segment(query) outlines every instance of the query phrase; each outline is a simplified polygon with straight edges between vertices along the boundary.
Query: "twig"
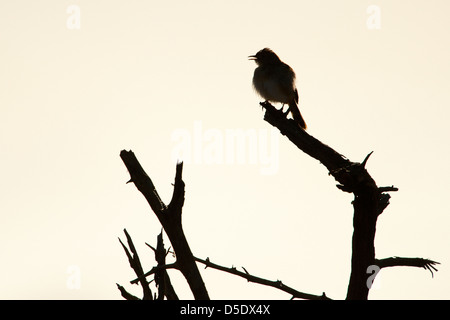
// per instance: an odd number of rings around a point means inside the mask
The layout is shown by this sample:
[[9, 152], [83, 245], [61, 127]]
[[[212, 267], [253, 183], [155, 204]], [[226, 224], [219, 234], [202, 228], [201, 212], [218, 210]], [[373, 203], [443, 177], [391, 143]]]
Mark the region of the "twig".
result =
[[[128, 244], [132, 253], [132, 255], [128, 249], [123, 243], [119, 237], [119, 242], [120, 242], [128, 258], [131, 267], [135, 272], [136, 276], [141, 279], [143, 273], [143, 269], [137, 252], [131, 238], [125, 228], [124, 232], [126, 236]], [[143, 300], [152, 300], [152, 293], [148, 283], [146, 281], [144, 277], [140, 282], [143, 290]], [[119, 286], [119, 290], [122, 291]]]
[[373, 151], [371, 151], [365, 158], [361, 164], [362, 167], [366, 167], [365, 166], [369, 158], [373, 153]]
[[122, 297], [123, 297], [127, 300], [140, 300], [139, 298], [133, 295], [126, 291], [124, 287], [116, 283], [116, 284], [118, 288], [121, 293]]
[[142, 275], [130, 281], [131, 284], [136, 284], [140, 281], [151, 275], [163, 270], [172, 269], [178, 269], [179, 271], [179, 266], [177, 262], [173, 262], [175, 263], [161, 265], [155, 266], [149, 271]]
[[194, 257], [195, 260], [205, 265], [205, 268], [209, 267], [235, 275], [239, 276], [246, 279], [247, 281], [264, 285], [272, 287], [278, 289], [287, 293], [291, 294], [293, 298], [296, 298], [312, 300], [332, 300], [323, 293], [321, 296], [317, 295], [305, 293], [298, 291], [284, 284], [280, 280], [274, 281], [269, 280], [258, 277], [252, 275], [243, 267], [244, 272], [238, 270], [234, 266], [230, 268], [226, 267], [213, 263], [207, 258], [204, 260], [200, 258]]
[[376, 259], [375, 264], [381, 268], [392, 267], [397, 266], [401, 266], [420, 267], [430, 271], [433, 278], [434, 276], [433, 271], [438, 271], [438, 269], [434, 266], [441, 263], [432, 260], [421, 258], [415, 258], [395, 257], [389, 257], [391, 258], [380, 259]]
[[384, 192], [395, 192], [399, 190], [397, 187], [391, 186], [388, 186], [384, 187], [380, 187], [378, 188], [379, 192], [383, 193]]

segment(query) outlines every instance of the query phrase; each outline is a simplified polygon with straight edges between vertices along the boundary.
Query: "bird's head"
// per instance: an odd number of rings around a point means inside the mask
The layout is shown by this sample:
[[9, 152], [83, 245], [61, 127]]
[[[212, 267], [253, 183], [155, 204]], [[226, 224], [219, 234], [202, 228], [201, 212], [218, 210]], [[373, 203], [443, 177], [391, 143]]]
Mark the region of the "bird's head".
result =
[[258, 65], [269, 64], [277, 63], [281, 62], [281, 61], [278, 57], [272, 50], [268, 48], [265, 48], [259, 51], [254, 55], [249, 56], [249, 60], [254, 60]]

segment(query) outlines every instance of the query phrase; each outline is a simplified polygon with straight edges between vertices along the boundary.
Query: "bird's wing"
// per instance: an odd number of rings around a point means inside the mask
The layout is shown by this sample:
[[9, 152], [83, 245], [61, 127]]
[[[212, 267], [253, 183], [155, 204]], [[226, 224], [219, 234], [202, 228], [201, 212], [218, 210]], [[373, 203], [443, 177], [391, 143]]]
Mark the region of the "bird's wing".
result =
[[288, 65], [283, 63], [283, 72], [281, 72], [277, 73], [278, 79], [277, 83], [278, 82], [280, 86], [280, 90], [285, 94], [283, 95], [290, 97], [289, 99], [294, 99], [298, 104], [298, 93], [295, 84], [295, 74], [293, 70]]

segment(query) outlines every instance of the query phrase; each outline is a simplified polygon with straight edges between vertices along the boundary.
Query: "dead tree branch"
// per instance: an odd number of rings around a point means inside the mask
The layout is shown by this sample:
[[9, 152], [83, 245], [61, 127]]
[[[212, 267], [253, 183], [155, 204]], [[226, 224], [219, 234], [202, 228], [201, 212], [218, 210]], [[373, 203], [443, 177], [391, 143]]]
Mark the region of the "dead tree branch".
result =
[[[120, 242], [128, 258], [131, 267], [135, 272], [138, 277], [142, 277], [144, 273], [139, 257], [131, 238], [125, 228], [124, 232], [126, 236], [130, 251], [128, 249], [119, 238], [119, 242]], [[152, 300], [152, 293], [149, 285], [144, 278], [139, 281], [143, 289], [143, 300]], [[119, 288], [122, 294], [124, 293], [120, 287]]]
[[[167, 269], [163, 269], [155, 272], [155, 282], [158, 288], [158, 295], [157, 300], [163, 300], [165, 295], [168, 300], [178, 300], [178, 297], [171, 283], [170, 278], [167, 272]], [[169, 252], [170, 247], [166, 252], [164, 245], [163, 238], [163, 232], [161, 231], [157, 238], [157, 245], [156, 249], [146, 243], [146, 245], [154, 251], [155, 255], [155, 259], [157, 262], [157, 266], [160, 267], [166, 265], [166, 257]]]
[[131, 284], [136, 284], [138, 283], [147, 277], [148, 277], [161, 271], [163, 271], [169, 269], [175, 269], [180, 270], [179, 268], [179, 264], [176, 262], [168, 264], [160, 265], [152, 267], [152, 269], [145, 273], [130, 281]]
[[354, 209], [352, 248], [351, 273], [347, 293], [347, 299], [356, 299], [367, 300], [370, 287], [366, 285], [367, 275], [367, 268], [375, 263], [375, 251], [374, 242], [377, 218], [389, 204], [390, 195], [384, 192], [397, 191], [397, 187], [378, 187], [373, 179], [365, 168], [368, 160], [373, 152], [369, 153], [361, 163], [350, 161], [342, 155], [298, 127], [292, 119], [287, 119], [285, 114], [267, 102], [260, 103], [265, 110], [264, 120], [275, 127], [301, 150], [323, 164], [338, 183], [337, 187], [343, 191], [355, 194], [353, 204]]
[[182, 176], [183, 163], [178, 163], [176, 167], [176, 173], [173, 193], [172, 198], [168, 206], [165, 205], [159, 196], [153, 183], [142, 167], [132, 151], [121, 150], [120, 156], [128, 170], [130, 174], [130, 180], [127, 182], [133, 182], [137, 188], [144, 196], [159, 220], [169, 238], [176, 255], [177, 264], [180, 271], [186, 279], [195, 299], [200, 300], [208, 300], [209, 296], [200, 273], [195, 262], [193, 255], [189, 246], [182, 227], [182, 208], [184, 203], [185, 185]]
[[421, 258], [389, 257], [391, 258], [380, 259], [376, 259], [375, 264], [381, 268], [400, 266], [420, 267], [430, 271], [433, 278], [434, 276], [433, 271], [438, 271], [438, 269], [434, 266], [441, 263], [432, 260]]
[[[370, 265], [377, 265], [381, 268], [402, 265], [427, 268], [431, 273], [438, 270], [433, 266], [439, 262], [420, 258], [391, 258], [376, 260], [374, 242], [377, 218], [389, 204], [390, 195], [385, 192], [399, 191], [395, 186], [378, 187], [366, 169], [366, 165], [372, 152], [367, 155], [361, 163], [353, 162], [299, 128], [293, 120], [287, 119], [285, 114], [265, 101], [262, 106], [266, 111], [263, 119], [275, 127], [301, 150], [323, 164], [338, 183], [337, 186], [340, 190], [354, 194], [353, 209], [354, 207], [351, 271], [347, 294], [347, 299], [357, 299], [366, 300], [370, 289], [366, 281], [368, 277], [367, 270]], [[131, 283], [148, 284], [146, 277], [156, 273], [155, 279], [158, 286], [158, 298], [169, 297], [167, 289], [166, 270], [170, 268], [178, 269], [184, 275], [196, 299], [209, 299], [208, 293], [195, 262], [202, 263], [209, 267], [243, 277], [248, 281], [270, 286], [291, 294], [293, 298], [298, 298], [316, 300], [330, 300], [324, 293], [320, 296], [301, 292], [285, 285], [280, 281], [272, 281], [251, 275], [244, 267], [242, 272], [233, 267], [229, 268], [212, 263], [208, 259], [204, 260], [194, 257], [190, 249], [182, 228], [181, 217], [184, 201], [185, 187], [182, 177], [182, 163], [177, 164], [173, 195], [169, 205], [165, 205], [159, 196], [150, 178], [140, 165], [133, 152], [122, 150], [120, 155], [130, 174], [130, 180], [144, 196], [161, 223], [168, 236], [176, 255], [176, 262], [171, 264], [165, 264], [166, 252], [161, 240], [162, 247], [158, 242], [157, 250], [153, 248], [158, 265], [144, 275], [142, 268], [136, 272], [137, 276]], [[129, 238], [130, 250], [136, 255], [131, 255], [122, 243], [133, 268], [135, 268], [137, 254]], [[131, 299], [137, 298], [118, 285], [119, 289], [124, 297]]]
[[301, 292], [294, 289], [284, 284], [280, 280], [274, 281], [269, 280], [265, 279], [252, 275], [243, 267], [244, 272], [238, 270], [234, 267], [229, 268], [213, 263], [207, 257], [206, 260], [194, 257], [196, 261], [201, 263], [205, 265], [205, 268], [209, 267], [235, 275], [239, 276], [246, 279], [247, 281], [264, 285], [272, 287], [288, 293], [292, 295], [292, 298], [306, 299], [311, 300], [330, 300], [324, 293], [320, 296]]
[[123, 297], [127, 300], [142, 300], [137, 297], [133, 295], [126, 291], [124, 287], [118, 284], [116, 284], [118, 288], [121, 293], [122, 297]]

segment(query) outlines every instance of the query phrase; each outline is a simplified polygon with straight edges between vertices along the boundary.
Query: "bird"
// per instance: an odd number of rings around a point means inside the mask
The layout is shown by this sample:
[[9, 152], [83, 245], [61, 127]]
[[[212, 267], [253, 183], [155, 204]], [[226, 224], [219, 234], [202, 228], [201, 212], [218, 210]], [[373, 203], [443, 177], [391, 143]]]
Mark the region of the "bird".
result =
[[259, 95], [267, 102], [278, 102], [283, 104], [288, 104], [289, 108], [286, 114], [291, 113], [294, 120], [302, 129], [306, 130], [307, 127], [298, 107], [298, 91], [295, 84], [296, 75], [292, 68], [281, 60], [270, 48], [264, 48], [256, 53], [255, 55], [248, 56], [249, 60], [254, 60], [257, 65], [253, 77], [253, 86]]

